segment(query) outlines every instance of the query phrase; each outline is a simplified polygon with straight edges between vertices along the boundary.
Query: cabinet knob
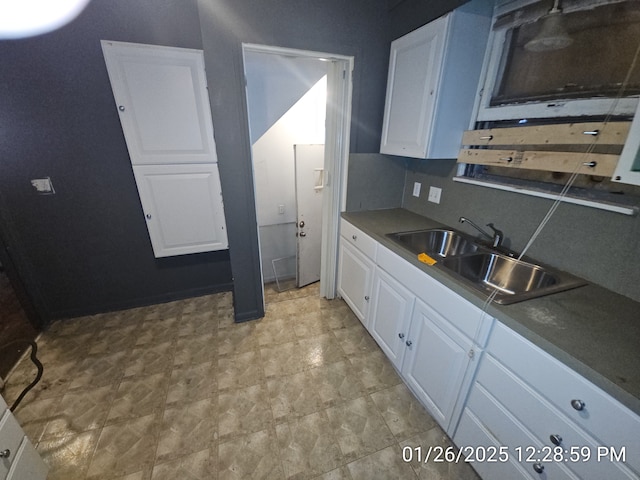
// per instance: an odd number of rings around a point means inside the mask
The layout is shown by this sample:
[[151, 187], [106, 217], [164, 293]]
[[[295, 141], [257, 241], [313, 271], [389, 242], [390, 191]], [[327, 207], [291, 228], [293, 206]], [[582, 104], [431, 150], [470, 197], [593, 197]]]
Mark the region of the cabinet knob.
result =
[[539, 463], [536, 463], [532, 465], [533, 468], [536, 473], [541, 474], [544, 472], [544, 467], [543, 465]]
[[121, 105], [118, 108], [118, 110], [122, 112], [125, 111], [125, 106]]
[[403, 339], [405, 337], [404, 333], [399, 333], [398, 335], [400, 339]]
[[584, 409], [585, 405], [585, 403], [581, 400], [577, 399], [573, 399], [572, 401], [571, 399], [571, 405], [574, 409], [578, 411], [582, 411]]
[[152, 217], [151, 214], [146, 214], [145, 216], [149, 221]]
[[0, 451], [0, 458], [9, 458], [11, 454], [10, 450], [9, 449], [5, 449], [5, 450]]
[[407, 347], [411, 347], [412, 345], [412, 341], [410, 340], [408, 340], [405, 342]]
[[556, 434], [552, 434], [549, 438], [552, 443], [557, 446], [560, 446], [562, 441], [562, 437], [560, 435]]

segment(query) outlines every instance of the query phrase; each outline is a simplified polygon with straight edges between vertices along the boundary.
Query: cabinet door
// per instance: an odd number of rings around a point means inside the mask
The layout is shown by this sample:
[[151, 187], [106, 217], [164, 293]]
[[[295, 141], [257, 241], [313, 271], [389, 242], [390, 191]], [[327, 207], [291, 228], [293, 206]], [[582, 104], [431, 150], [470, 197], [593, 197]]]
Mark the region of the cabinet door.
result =
[[374, 267], [374, 263], [357, 250], [342, 239], [340, 245], [340, 253], [338, 277], [338, 291], [345, 301], [364, 325], [368, 328], [368, 311]]
[[199, 50], [107, 41], [102, 41], [102, 48], [115, 100], [132, 164], [178, 164], [211, 163], [217, 160], [204, 66], [203, 52]]
[[472, 343], [446, 320], [418, 299], [415, 306], [408, 338], [408, 347], [402, 370], [404, 378], [413, 391], [443, 428], [447, 431], [471, 359]]
[[446, 31], [450, 15], [446, 15], [392, 42], [391, 49], [381, 146], [381, 153], [426, 159], [429, 134], [432, 127], [435, 99], [442, 66]]
[[205, 164], [201, 165], [142, 165], [134, 166], [134, 173], [155, 257], [161, 257], [225, 249], [228, 247], [220, 183], [217, 164]]
[[374, 276], [373, 287], [371, 297], [371, 312], [369, 326], [370, 332], [381, 348], [396, 367], [400, 370], [406, 350], [405, 343], [407, 339], [409, 326], [415, 298], [413, 294], [384, 271], [378, 268]]

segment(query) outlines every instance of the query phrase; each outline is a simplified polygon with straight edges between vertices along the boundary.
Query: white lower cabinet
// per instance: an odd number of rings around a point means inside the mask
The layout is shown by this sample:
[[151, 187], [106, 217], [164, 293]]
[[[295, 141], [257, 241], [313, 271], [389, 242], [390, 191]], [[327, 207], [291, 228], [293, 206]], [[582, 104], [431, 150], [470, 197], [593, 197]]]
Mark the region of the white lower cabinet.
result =
[[44, 480], [47, 476], [48, 467], [40, 457], [2, 398], [0, 396], [0, 480]]
[[396, 280], [378, 267], [375, 273], [371, 298], [372, 306], [369, 327], [370, 333], [397, 369], [401, 370], [407, 347], [406, 343], [409, 339], [409, 327], [415, 299], [415, 295]]
[[343, 220], [339, 268], [339, 291], [397, 369], [408, 386], [460, 449], [462, 455], [484, 479], [522, 479], [545, 480], [560, 479], [609, 480], [640, 479], [640, 417], [592, 383], [502, 323], [497, 321], [426, 273]]
[[340, 248], [338, 270], [338, 292], [345, 301], [364, 325], [368, 328], [368, 313], [371, 288], [375, 266], [372, 260], [368, 258], [361, 252], [350, 244], [342, 240], [340, 243]]
[[452, 326], [450, 322], [418, 299], [415, 306], [407, 341], [408, 350], [402, 368], [402, 374], [412, 391], [427, 408], [445, 431], [449, 431], [454, 420], [454, 411], [460, 395], [465, 377], [470, 376], [475, 365], [474, 358], [477, 354], [473, 346], [473, 342]]
[[[640, 446], [640, 418], [632, 412], [582, 377], [501, 323], [496, 323], [481, 361], [460, 422], [453, 438], [458, 446], [470, 445], [474, 447], [493, 445], [505, 448], [509, 458], [509, 463], [475, 464], [477, 471], [486, 478], [507, 478], [638, 479], [638, 469]], [[514, 469], [520, 472], [521, 477], [513, 477], [509, 474]]]

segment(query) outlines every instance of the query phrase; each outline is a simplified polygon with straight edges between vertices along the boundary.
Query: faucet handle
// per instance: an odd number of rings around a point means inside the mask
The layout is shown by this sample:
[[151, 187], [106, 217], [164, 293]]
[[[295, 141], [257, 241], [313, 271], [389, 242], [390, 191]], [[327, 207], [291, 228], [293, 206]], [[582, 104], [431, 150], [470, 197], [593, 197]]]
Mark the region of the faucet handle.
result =
[[493, 223], [488, 223], [490, 224], [485, 225], [490, 228], [493, 232], [493, 247], [497, 247], [500, 246], [504, 237], [504, 233], [500, 230], [495, 227]]

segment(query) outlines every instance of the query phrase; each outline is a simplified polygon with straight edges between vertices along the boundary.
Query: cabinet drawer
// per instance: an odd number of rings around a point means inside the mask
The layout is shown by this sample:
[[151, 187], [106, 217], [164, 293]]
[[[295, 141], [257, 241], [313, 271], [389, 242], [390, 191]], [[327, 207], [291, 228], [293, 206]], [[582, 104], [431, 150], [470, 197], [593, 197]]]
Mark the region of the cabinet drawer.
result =
[[[491, 448], [497, 448], [500, 452], [500, 443], [475, 415], [467, 407], [464, 411], [454, 437], [455, 444], [461, 447], [470, 446], [477, 452], [486, 451], [492, 451]], [[510, 456], [507, 462], [499, 462], [475, 461], [471, 464], [476, 471], [485, 479], [508, 479], [513, 480], [530, 478], [515, 461], [515, 456]]]
[[[544, 453], [550, 453], [558, 445], [563, 451], [558, 458], [565, 462], [565, 466], [583, 478], [605, 478], [609, 480], [629, 480], [637, 477], [618, 462], [612, 462], [607, 459], [598, 459], [598, 443], [579, 429], [562, 414], [554, 408], [538, 394], [532, 390], [520, 379], [502, 365], [488, 353], [483, 358], [476, 377], [476, 382], [486, 389], [499, 402], [529, 431], [543, 444], [548, 448]], [[551, 435], [557, 435], [555, 444], [551, 439]]]
[[9, 450], [10, 454], [7, 458], [0, 458], [0, 480], [4, 480], [6, 478], [10, 468], [15, 462], [19, 446], [24, 437], [24, 434], [21, 428], [8, 408], [4, 413], [0, 422], [0, 451]]
[[472, 304], [424, 272], [384, 246], [380, 245], [377, 252], [377, 264], [411, 290], [418, 297], [443, 316], [452, 324], [469, 338], [473, 340], [482, 347], [485, 343], [493, 321], [492, 317], [483, 313], [481, 309]]
[[[572, 421], [581, 428], [585, 430], [601, 444], [613, 448], [617, 452], [625, 448], [627, 466], [640, 473], [640, 417], [584, 378], [501, 323], [497, 321], [486, 350]], [[578, 411], [571, 405], [574, 400], [583, 401], [584, 407]]]
[[8, 475], [7, 480], [45, 480], [47, 476], [48, 468], [35, 449], [29, 440], [25, 437], [17, 453]]
[[[512, 414], [483, 387], [475, 382], [469, 397], [466, 409], [472, 413], [484, 427], [496, 440], [496, 444], [506, 448], [510, 459], [528, 478], [537, 479], [577, 479], [578, 477], [568, 470], [563, 464], [551, 462], [540, 462], [538, 458], [528, 458], [525, 448], [530, 447], [540, 449], [543, 445], [515, 419]], [[464, 437], [464, 424], [461, 423], [462, 432], [457, 430], [455, 437], [459, 446], [469, 445]], [[545, 467], [542, 475], [536, 472], [536, 464]], [[494, 478], [512, 478], [507, 476], [497, 476]]]
[[372, 238], [348, 222], [343, 219], [341, 221], [341, 235], [347, 242], [355, 246], [363, 253], [372, 260], [376, 261], [376, 252], [377, 242]]

